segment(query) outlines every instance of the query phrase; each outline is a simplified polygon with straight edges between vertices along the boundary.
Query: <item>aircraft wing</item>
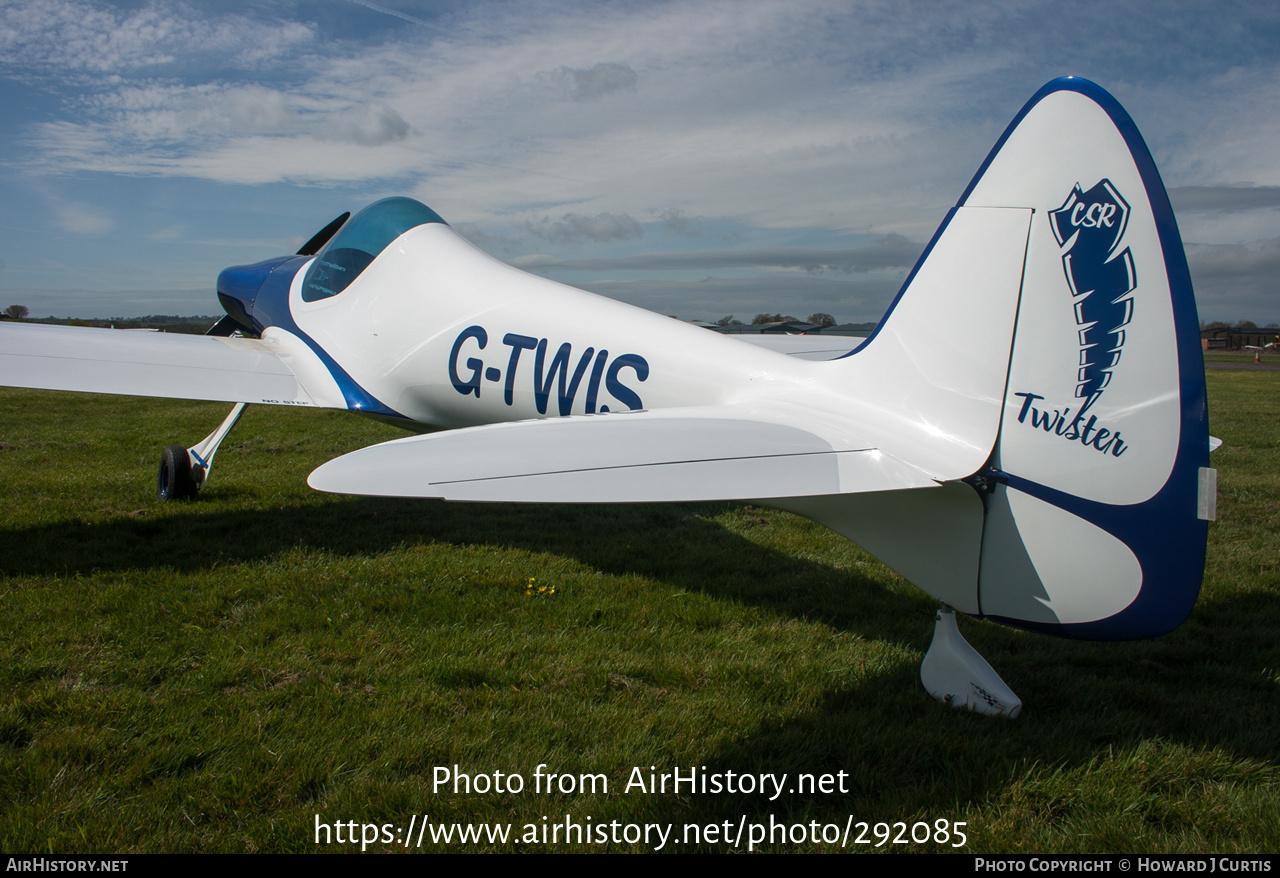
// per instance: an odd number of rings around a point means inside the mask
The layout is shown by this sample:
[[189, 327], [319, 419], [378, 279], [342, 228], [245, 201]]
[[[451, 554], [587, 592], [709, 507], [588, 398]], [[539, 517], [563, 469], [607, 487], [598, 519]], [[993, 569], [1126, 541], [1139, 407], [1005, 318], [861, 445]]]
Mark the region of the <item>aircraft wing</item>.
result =
[[921, 471], [850, 436], [836, 424], [799, 421], [730, 405], [627, 412], [512, 422], [394, 440], [344, 455], [316, 469], [307, 480], [317, 490], [356, 495], [437, 498], [452, 500], [510, 502], [642, 502], [762, 499], [934, 487], [938, 483]]
[[320, 405], [290, 368], [291, 353], [287, 347], [270, 341], [140, 331], [9, 323], [0, 323], [0, 372], [7, 386], [100, 393], [235, 402]]

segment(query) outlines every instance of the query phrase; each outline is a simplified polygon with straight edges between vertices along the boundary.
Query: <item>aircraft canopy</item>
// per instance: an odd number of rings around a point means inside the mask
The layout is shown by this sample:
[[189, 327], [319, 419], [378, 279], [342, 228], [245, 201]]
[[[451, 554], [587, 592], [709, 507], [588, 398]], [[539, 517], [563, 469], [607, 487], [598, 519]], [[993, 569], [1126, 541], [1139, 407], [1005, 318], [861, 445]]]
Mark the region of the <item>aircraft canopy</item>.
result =
[[445, 223], [441, 217], [425, 205], [407, 197], [390, 197], [374, 203], [351, 218], [316, 256], [304, 279], [302, 293], [303, 301], [316, 301], [339, 294], [391, 243], [412, 228], [429, 223]]

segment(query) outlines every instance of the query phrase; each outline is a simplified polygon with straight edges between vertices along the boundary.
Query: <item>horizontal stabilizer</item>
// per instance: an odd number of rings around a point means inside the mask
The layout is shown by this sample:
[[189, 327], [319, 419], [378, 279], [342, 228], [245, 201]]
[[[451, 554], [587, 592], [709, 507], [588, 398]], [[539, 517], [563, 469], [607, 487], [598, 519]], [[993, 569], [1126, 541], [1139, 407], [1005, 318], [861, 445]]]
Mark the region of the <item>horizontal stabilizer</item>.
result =
[[392, 441], [353, 452], [321, 466], [308, 477], [310, 486], [328, 492], [373, 496], [424, 497], [472, 501], [519, 502], [642, 502], [762, 499], [931, 487], [937, 484], [925, 474], [826, 425], [785, 423], [731, 407], [699, 407], [656, 411], [625, 412], [499, 424]]
[[258, 340], [140, 331], [9, 323], [0, 325], [0, 372], [7, 386], [153, 397], [299, 405], [316, 405], [271, 343]]

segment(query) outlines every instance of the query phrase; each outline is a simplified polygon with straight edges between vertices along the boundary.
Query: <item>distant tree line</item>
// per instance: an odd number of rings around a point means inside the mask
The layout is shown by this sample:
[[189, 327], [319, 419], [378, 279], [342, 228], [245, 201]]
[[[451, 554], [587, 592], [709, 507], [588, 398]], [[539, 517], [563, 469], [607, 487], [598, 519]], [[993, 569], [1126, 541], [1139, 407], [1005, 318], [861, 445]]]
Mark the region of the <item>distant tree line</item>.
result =
[[[791, 315], [760, 313], [756, 314], [751, 321], [751, 325], [762, 325], [774, 323], [807, 323], [822, 326], [834, 326], [838, 323], [832, 315], [822, 312], [816, 312], [803, 321]], [[742, 321], [735, 319], [733, 315], [726, 315], [715, 322], [718, 326], [744, 325]]]
[[[1241, 320], [1234, 323], [1219, 321], [1206, 322], [1202, 320], [1200, 328], [1204, 331], [1226, 329], [1233, 329], [1243, 331], [1252, 331], [1260, 328], [1256, 323], [1248, 320]], [[1266, 324], [1261, 328], [1267, 330], [1280, 330], [1280, 324], [1272, 322]]]
[[[118, 317], [99, 319], [67, 318], [58, 318], [51, 315], [45, 318], [31, 318], [32, 322], [47, 324], [95, 327], [113, 327], [119, 329], [157, 329], [168, 332], [194, 334], [203, 334], [220, 318], [207, 316], [152, 315], [130, 318]], [[26, 320], [30, 313], [29, 308], [23, 305], [10, 305], [1, 312], [5, 317], [15, 320]]]

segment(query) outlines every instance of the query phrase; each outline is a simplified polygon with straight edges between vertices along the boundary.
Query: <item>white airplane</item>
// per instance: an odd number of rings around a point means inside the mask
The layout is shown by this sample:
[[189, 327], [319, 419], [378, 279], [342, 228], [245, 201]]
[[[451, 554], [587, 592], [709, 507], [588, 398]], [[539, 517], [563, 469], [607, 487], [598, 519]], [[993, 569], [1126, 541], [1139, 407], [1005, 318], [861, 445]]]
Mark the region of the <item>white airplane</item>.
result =
[[854, 540], [943, 604], [921, 677], [929, 692], [944, 702], [989, 714], [1016, 716], [1022, 703], [958, 633], [953, 610], [1048, 634], [1101, 641], [1143, 638], [1173, 630], [1188, 615], [1199, 593], [1215, 497], [1197, 313], [1183, 248], [1164, 186], [1137, 128], [1113, 97], [1089, 81], [1069, 77], [1046, 84], [1017, 115], [932, 239], [875, 333], [855, 350], [832, 350], [832, 340], [756, 337], [751, 344], [524, 273], [477, 250], [429, 208], [404, 197], [383, 200], [322, 230], [298, 255], [226, 269], [216, 287], [227, 316], [205, 337], [9, 324], [0, 326], [0, 375], [12, 386], [236, 402], [224, 423], [200, 444], [166, 449], [158, 477], [161, 498], [191, 497], [207, 477], [217, 448], [247, 403], [344, 409], [391, 420], [423, 433], [359, 450], [319, 466], [307, 480], [316, 489], [347, 494], [475, 501], [574, 503], [749, 500], [807, 516]]

